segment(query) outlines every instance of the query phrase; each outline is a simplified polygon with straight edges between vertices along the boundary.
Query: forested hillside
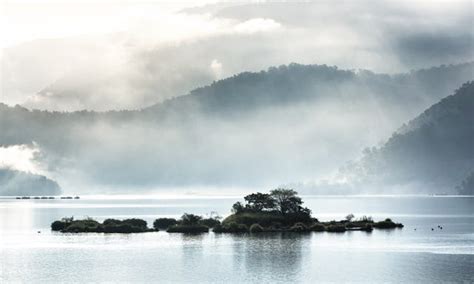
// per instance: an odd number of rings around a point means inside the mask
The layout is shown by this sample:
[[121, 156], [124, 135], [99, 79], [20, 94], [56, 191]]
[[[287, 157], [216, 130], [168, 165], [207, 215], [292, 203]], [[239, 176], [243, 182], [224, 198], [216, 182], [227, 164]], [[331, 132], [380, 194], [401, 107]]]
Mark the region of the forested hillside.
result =
[[382, 147], [366, 149], [364, 156], [359, 162], [344, 167], [343, 172], [351, 177], [352, 182], [366, 183], [380, 185], [418, 186], [421, 194], [430, 191], [440, 193], [455, 193], [455, 187], [465, 180], [457, 189], [463, 193], [468, 193], [470, 185], [470, 180], [468, 176], [474, 168], [474, 81], [465, 84], [452, 95], [445, 98], [432, 106], [393, 135]]

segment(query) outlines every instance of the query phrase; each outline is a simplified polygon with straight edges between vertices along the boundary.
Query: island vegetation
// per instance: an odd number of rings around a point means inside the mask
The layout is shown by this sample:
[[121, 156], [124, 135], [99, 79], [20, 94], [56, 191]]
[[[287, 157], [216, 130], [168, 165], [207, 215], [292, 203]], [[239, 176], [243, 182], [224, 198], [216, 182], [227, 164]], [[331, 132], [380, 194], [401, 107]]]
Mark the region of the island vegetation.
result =
[[90, 232], [105, 233], [132, 233], [151, 232], [165, 230], [169, 233], [207, 233], [211, 228], [214, 233], [249, 233], [272, 232], [332, 232], [336, 233], [355, 230], [370, 232], [374, 229], [388, 229], [403, 228], [403, 224], [393, 222], [390, 218], [377, 222], [370, 217], [355, 218], [353, 214], [348, 214], [344, 220], [322, 222], [311, 216], [311, 210], [303, 206], [303, 202], [295, 190], [279, 188], [266, 193], [253, 193], [244, 197], [244, 203], [236, 202], [232, 207], [232, 213], [221, 222], [221, 217], [214, 213], [206, 218], [194, 214], [184, 213], [179, 220], [172, 218], [158, 218], [153, 223], [153, 228], [148, 228], [146, 220], [136, 219], [127, 219], [123, 220], [107, 219], [101, 223], [91, 218], [76, 221], [72, 218], [64, 218], [52, 223], [51, 230], [66, 233], [86, 233]]
[[386, 229], [403, 228], [402, 224], [396, 223], [389, 219], [378, 222], [374, 222], [371, 217], [363, 217], [359, 219], [355, 219], [354, 215], [350, 214], [343, 220], [339, 221], [320, 222], [319, 220], [311, 216], [311, 210], [302, 206], [304, 201], [298, 196], [296, 191], [289, 189], [276, 189], [266, 193], [254, 193], [244, 197], [245, 203], [237, 202], [232, 207], [232, 214], [222, 221], [222, 223], [214, 227], [213, 231], [217, 233], [231, 233], [248, 232], [252, 233], [263, 232], [329, 232], [344, 232], [350, 230], [372, 231], [374, 228], [379, 229]]
[[62, 218], [61, 220], [55, 221], [51, 224], [51, 229], [54, 231], [59, 231], [65, 233], [88, 233], [92, 232], [99, 233], [140, 233], [145, 232], [156, 231], [153, 229], [149, 229], [147, 226], [147, 222], [143, 220], [134, 218], [132, 219], [119, 220], [115, 219], [106, 219], [101, 223], [91, 218], [88, 218], [80, 220], [76, 220], [75, 221], [73, 217], [69, 218]]

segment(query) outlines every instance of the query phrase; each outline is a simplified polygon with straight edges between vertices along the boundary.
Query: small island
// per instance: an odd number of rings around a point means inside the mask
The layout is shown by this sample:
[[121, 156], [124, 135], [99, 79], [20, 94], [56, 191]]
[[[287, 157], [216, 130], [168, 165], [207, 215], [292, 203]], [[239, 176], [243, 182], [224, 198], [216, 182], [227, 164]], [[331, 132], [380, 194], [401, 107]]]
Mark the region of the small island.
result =
[[106, 219], [101, 223], [93, 219], [89, 218], [81, 220], [75, 220], [71, 217], [72, 218], [62, 218], [61, 220], [55, 221], [51, 224], [51, 229], [54, 231], [59, 231], [65, 233], [138, 233], [154, 231], [155, 230], [147, 228], [147, 222], [143, 220], [134, 218], [132, 219], [119, 220], [113, 219]]
[[388, 218], [382, 221], [376, 222], [370, 217], [363, 216], [357, 220], [353, 214], [348, 214], [344, 220], [322, 222], [311, 216], [311, 210], [303, 206], [303, 201], [293, 189], [273, 189], [268, 193], [253, 193], [244, 197], [245, 204], [237, 201], [232, 207], [232, 214], [223, 220], [216, 214], [207, 218], [200, 216], [186, 213], [178, 220], [171, 218], [160, 218], [155, 220], [152, 228], [148, 228], [146, 220], [137, 219], [127, 219], [123, 220], [107, 219], [101, 223], [93, 219], [75, 220], [71, 217], [55, 221], [51, 224], [51, 230], [66, 233], [133, 233], [156, 232], [160, 230], [165, 230], [169, 233], [207, 233], [211, 228], [214, 233], [250, 233], [273, 232], [294, 232], [298, 233], [309, 232], [318, 232], [341, 233], [348, 231], [361, 231], [370, 232], [374, 229], [390, 229], [403, 228], [402, 223], [396, 223]]

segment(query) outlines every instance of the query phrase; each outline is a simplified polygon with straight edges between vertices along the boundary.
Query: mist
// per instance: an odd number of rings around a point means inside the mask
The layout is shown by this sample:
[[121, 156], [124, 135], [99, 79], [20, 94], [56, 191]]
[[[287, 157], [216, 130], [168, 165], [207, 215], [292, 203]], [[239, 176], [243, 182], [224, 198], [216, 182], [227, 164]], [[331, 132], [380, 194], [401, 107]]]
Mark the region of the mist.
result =
[[[49, 178], [67, 192], [96, 193], [126, 193], [176, 190], [225, 192], [290, 185], [309, 193], [333, 192], [362, 193], [362, 188], [377, 192], [377, 185], [370, 189], [353, 178], [360, 161], [368, 160], [366, 149], [383, 148], [395, 133], [403, 134], [418, 129], [409, 122], [474, 78], [473, 65], [473, 1], [345, 1], [334, 5], [333, 1], [301, 2], [238, 2], [166, 4], [157, 2], [143, 3], [93, 4], [79, 1], [73, 5], [28, 5], [24, 3], [6, 3], [5, 17], [17, 25], [17, 33], [6, 32], [2, 46], [0, 84], [0, 166], [6, 169]], [[397, 180], [390, 186], [396, 192], [409, 192], [430, 186], [415, 178], [412, 182]], [[470, 164], [459, 175], [453, 175], [440, 182], [445, 187], [459, 185], [471, 170]], [[352, 172], [344, 172], [348, 165], [355, 165]], [[50, 16], [50, 22], [46, 23], [40, 19]], [[444, 127], [457, 129], [455, 123]]]
[[332, 184], [341, 181], [337, 174], [340, 167], [349, 161], [361, 158], [363, 148], [382, 144], [393, 131], [447, 94], [454, 92], [457, 86], [471, 77], [472, 63], [450, 66], [444, 66], [405, 74], [389, 75], [362, 71], [356, 72], [325, 66], [309, 66], [293, 64], [255, 73], [243, 73], [191, 92], [187, 95], [137, 111], [83, 112], [70, 113], [30, 111], [21, 107], [11, 108], [4, 106], [2, 113], [2, 141], [8, 145], [36, 143], [41, 154], [37, 162], [48, 166], [48, 176], [57, 181], [66, 192], [94, 193], [101, 192], [129, 193], [178, 190], [189, 192], [201, 187], [201, 191], [223, 192], [268, 187], [295, 182], [328, 182]]

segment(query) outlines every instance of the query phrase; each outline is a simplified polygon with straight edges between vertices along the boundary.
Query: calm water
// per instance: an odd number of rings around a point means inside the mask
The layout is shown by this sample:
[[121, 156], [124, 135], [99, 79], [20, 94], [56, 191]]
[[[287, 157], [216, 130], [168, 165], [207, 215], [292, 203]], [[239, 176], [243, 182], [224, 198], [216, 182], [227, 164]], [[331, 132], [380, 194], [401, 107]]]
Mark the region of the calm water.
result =
[[143, 197], [125, 198], [104, 198], [84, 197], [79, 200], [14, 200], [0, 199], [0, 282], [159, 282], [259, 282], [263, 283], [286, 282], [427, 282], [474, 282], [474, 198], [462, 197], [304, 197], [305, 205], [313, 210], [313, 215], [321, 220], [339, 219], [352, 212], [357, 216], [366, 215], [379, 219], [390, 217], [406, 225], [402, 230], [365, 232], [348, 232], [341, 234], [316, 233], [300, 234], [220, 235], [211, 233], [198, 235], [169, 234], [165, 232], [126, 235], [114, 234], [63, 234], [50, 232], [49, 225], [54, 220], [66, 216], [84, 217], [89, 216], [98, 219], [136, 217], [146, 219], [150, 225], [155, 218], [166, 216], [179, 217], [183, 212], [205, 214], [215, 211], [224, 216], [229, 214], [229, 208], [239, 198], [147, 198]]

